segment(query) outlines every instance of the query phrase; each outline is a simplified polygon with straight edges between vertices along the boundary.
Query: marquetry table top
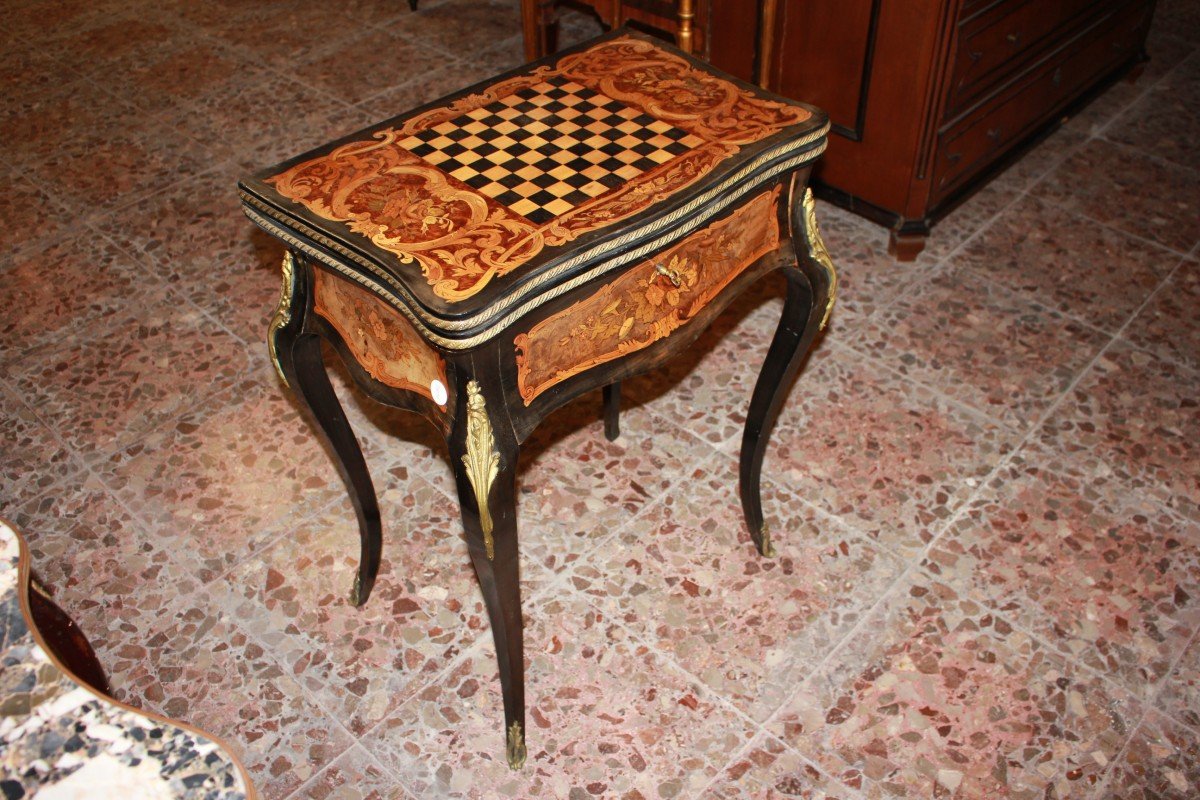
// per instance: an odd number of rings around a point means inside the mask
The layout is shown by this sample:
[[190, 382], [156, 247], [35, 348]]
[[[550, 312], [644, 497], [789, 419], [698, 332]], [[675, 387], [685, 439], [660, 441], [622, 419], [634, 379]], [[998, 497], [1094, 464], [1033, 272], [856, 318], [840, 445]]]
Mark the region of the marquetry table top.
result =
[[638, 33], [620, 31], [387, 121], [259, 173], [241, 184], [245, 210], [257, 223], [389, 301], [435, 341], [479, 340], [536, 304], [687, 233], [774, 176], [821, 155], [828, 124], [823, 112], [716, 73], [708, 66]]

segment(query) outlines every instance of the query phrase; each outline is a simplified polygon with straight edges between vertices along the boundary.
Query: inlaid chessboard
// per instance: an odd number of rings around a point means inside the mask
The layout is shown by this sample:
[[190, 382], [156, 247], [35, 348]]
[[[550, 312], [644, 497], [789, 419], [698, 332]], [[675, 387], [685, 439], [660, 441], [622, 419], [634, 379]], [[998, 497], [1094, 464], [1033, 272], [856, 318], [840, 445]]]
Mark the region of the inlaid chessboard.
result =
[[702, 139], [573, 81], [556, 76], [402, 140], [401, 147], [536, 224], [542, 224], [702, 144]]

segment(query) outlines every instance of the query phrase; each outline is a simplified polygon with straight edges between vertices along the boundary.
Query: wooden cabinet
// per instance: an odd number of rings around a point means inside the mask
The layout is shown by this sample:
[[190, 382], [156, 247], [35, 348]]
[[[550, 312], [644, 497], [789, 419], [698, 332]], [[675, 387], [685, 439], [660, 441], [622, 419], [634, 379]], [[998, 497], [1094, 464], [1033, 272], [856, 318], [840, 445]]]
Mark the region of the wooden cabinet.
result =
[[[762, 0], [758, 52], [760, 81], [779, 93], [819, 105], [829, 113], [833, 126], [828, 153], [817, 173], [819, 193], [836, 203], [891, 227], [891, 251], [902, 261], [917, 256], [932, 225], [1072, 111], [1144, 59], [1144, 47], [1154, 3], [1147, 0]], [[715, 56], [720, 50], [720, 29], [715, 29], [710, 43]]]

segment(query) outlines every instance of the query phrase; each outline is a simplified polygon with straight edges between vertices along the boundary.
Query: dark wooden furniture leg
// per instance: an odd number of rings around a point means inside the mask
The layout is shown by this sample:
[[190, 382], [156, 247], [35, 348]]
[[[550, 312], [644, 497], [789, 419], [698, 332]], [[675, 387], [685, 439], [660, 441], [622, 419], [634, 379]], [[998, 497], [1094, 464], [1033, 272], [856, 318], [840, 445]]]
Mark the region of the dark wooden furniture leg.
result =
[[554, 6], [555, 0], [521, 0], [521, 29], [525, 37], [525, 60], [534, 61], [558, 49], [558, 18]]
[[[522, 768], [526, 760], [523, 637], [516, 512], [518, 448], [506, 410], [504, 394], [497, 375], [488, 381], [468, 380], [460, 387], [456, 415], [448, 442], [469, 551], [485, 600], [495, 644], [504, 703], [506, 753], [509, 766], [514, 770]], [[485, 391], [480, 383], [495, 387]]]
[[924, 249], [929, 233], [903, 233], [892, 229], [889, 235], [888, 253], [901, 262], [913, 262]]
[[271, 355], [281, 376], [303, 406], [308, 410], [317, 430], [332, 452], [349, 494], [359, 522], [361, 557], [349, 601], [356, 607], [365, 603], [374, 585], [380, 565], [382, 545], [381, 517], [375, 491], [362, 451], [329, 380], [323, 361], [319, 336], [305, 329], [310, 280], [306, 264], [289, 252], [284, 258], [282, 300], [267, 334]]
[[620, 434], [619, 418], [621, 393], [619, 381], [605, 386], [602, 391], [603, 397], [605, 436], [610, 441], [616, 440]]
[[[797, 266], [781, 268], [787, 279], [787, 294], [782, 315], [754, 390], [746, 421], [740, 455], [739, 486], [745, 519], [753, 541], [763, 556], [774, 557], [774, 550], [762, 511], [760, 486], [761, 468], [766, 446], [789, 388], [801, 368], [816, 337], [826, 322], [836, 292], [836, 275], [817, 228], [811, 192], [793, 180], [790, 202], [791, 241], [796, 250]], [[803, 200], [798, 203], [796, 193], [804, 191]]]

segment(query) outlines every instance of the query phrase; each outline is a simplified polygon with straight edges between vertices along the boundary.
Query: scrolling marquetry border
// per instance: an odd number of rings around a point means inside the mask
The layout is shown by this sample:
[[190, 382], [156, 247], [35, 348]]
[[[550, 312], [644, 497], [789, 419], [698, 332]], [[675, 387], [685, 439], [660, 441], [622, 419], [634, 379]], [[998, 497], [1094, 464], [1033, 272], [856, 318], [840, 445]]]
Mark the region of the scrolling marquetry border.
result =
[[[778, 175], [794, 170], [820, 157], [827, 147], [828, 123], [821, 129], [766, 153], [670, 213], [578, 253], [536, 276], [523, 290], [497, 299], [472, 315], [452, 320], [422, 310], [402, 281], [372, 261], [242, 190], [243, 212], [260, 227], [302, 253], [374, 292], [406, 316], [428, 340], [451, 350], [468, 350], [491, 339], [501, 330], [539, 306], [566, 293], [608, 271], [627, 264], [687, 234]], [[582, 264], [602, 258], [611, 252], [618, 254], [554, 286], [546, 286]], [[486, 328], [468, 336], [446, 335], [484, 324]], [[298, 237], [303, 236], [342, 257], [336, 257]], [[655, 237], [624, 251], [626, 245], [647, 236]]]
[[[370, 139], [350, 142], [266, 179], [281, 196], [300, 204], [317, 216], [343, 224], [404, 264], [417, 264], [435, 295], [451, 303], [473, 297], [492, 280], [526, 264], [545, 248], [563, 245], [587, 233], [631, 217], [696, 182], [746, 146], [812, 118], [810, 109], [765, 98], [693, 66], [685, 59], [637, 38], [620, 37], [503, 81], [373, 133]], [[446, 174], [400, 145], [407, 137], [552, 77], [570, 79], [701, 138], [699, 146], [543, 224], [535, 224]]]

